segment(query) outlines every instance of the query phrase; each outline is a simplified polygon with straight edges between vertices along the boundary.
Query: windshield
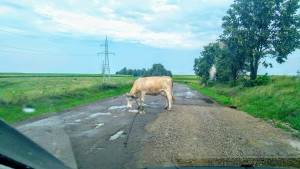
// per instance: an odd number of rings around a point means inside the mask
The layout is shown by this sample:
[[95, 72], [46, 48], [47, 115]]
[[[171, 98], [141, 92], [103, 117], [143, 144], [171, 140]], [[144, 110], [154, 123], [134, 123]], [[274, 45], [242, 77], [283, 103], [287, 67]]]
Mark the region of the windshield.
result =
[[[0, 1], [0, 61], [0, 119], [38, 144], [52, 155], [71, 168], [132, 168], [186, 166], [243, 166], [300, 167], [300, 55], [299, 4], [298, 0], [260, 0], [184, 1], [159, 0], [139, 1], [84, 1], [80, 0], [64, 1], [5, 1]], [[3, 152], [0, 146], [0, 154], [6, 156]]]

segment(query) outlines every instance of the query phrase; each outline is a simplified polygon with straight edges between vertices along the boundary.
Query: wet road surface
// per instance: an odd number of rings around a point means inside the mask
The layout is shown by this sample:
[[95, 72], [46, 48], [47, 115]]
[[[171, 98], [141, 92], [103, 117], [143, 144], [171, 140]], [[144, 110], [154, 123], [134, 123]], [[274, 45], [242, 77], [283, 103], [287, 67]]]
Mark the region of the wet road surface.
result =
[[281, 130], [262, 120], [254, 118], [243, 112], [218, 105], [214, 101], [184, 85], [175, 84], [173, 89], [176, 102], [171, 112], [163, 109], [165, 102], [162, 96], [145, 96], [145, 114], [138, 114], [132, 127], [126, 149], [124, 146], [128, 135], [129, 129], [136, 114], [136, 105], [131, 109], [126, 108], [125, 96], [119, 96], [79, 106], [34, 120], [27, 121], [14, 126], [20, 131], [39, 144], [55, 156], [73, 168], [93, 169], [98, 168], [136, 168], [160, 166], [187, 166], [210, 165], [247, 165], [251, 164], [262, 166], [300, 166], [300, 142]]

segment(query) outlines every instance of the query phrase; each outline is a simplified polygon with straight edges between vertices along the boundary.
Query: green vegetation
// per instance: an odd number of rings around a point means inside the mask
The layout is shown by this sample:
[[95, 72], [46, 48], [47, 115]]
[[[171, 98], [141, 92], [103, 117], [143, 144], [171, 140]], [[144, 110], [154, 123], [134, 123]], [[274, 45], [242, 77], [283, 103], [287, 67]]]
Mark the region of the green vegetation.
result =
[[[21, 121], [44, 114], [66, 109], [85, 103], [91, 102], [97, 100], [106, 98], [124, 93], [129, 91], [135, 78], [131, 76], [112, 76], [112, 81], [109, 83], [103, 83], [102, 79], [99, 75], [65, 74], [0, 74], [0, 118], [9, 123], [13, 123]], [[26, 113], [22, 111], [24, 105], [32, 106], [37, 110], [33, 113]]]
[[[272, 81], [268, 84], [259, 86], [252, 87], [248, 87], [243, 85], [238, 85], [234, 87], [230, 85], [226, 84], [215, 84], [211, 86], [200, 85], [199, 81], [195, 80], [188, 83], [184, 81], [177, 80], [176, 82], [185, 83], [194, 89], [214, 99], [221, 104], [228, 106], [236, 106], [240, 110], [244, 111], [255, 117], [266, 119], [271, 119], [280, 122], [288, 123], [292, 127], [300, 132], [300, 77], [292, 76], [270, 76]], [[176, 79], [176, 76], [173, 77]]]
[[153, 63], [152, 68], [148, 69], [142, 68], [144, 69], [128, 69], [125, 67], [119, 71], [116, 72], [117, 75], [131, 75], [135, 77], [142, 76], [142, 77], [151, 76], [172, 76], [172, 75], [171, 71], [165, 69], [165, 68], [162, 64], [158, 63], [159, 64], [154, 64]]
[[[209, 72], [213, 65], [216, 67], [216, 77], [215, 81], [223, 83], [229, 83], [236, 84], [236, 81], [241, 77], [246, 76], [249, 72], [249, 84], [256, 80], [259, 65], [261, 64], [266, 67], [273, 65], [267, 60], [274, 59], [279, 63], [285, 62], [290, 54], [300, 47], [300, 14], [297, 12], [300, 7], [299, 0], [235, 0], [228, 10], [226, 15], [222, 18], [223, 22], [222, 24], [223, 32], [219, 39], [215, 42], [204, 46], [199, 58], [195, 58], [194, 67], [195, 74], [203, 78], [203, 83], [206, 83], [214, 77]], [[250, 84], [253, 86], [256, 84]]]
[[173, 79], [175, 83], [198, 83], [200, 82], [200, 78], [198, 76], [192, 75], [173, 75]]

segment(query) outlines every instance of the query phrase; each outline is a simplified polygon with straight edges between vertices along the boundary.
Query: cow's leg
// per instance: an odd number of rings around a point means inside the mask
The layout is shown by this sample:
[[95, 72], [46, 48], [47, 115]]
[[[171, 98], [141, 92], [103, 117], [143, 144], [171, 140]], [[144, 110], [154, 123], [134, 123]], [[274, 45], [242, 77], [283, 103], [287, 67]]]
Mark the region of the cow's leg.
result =
[[168, 107], [168, 99], [166, 94], [163, 90], [161, 93], [161, 94], [166, 100], [166, 104], [164, 108], [165, 109], [169, 108]]
[[141, 107], [141, 97], [139, 97], [137, 102], [138, 106], [138, 109], [142, 108]]
[[140, 100], [141, 98], [140, 102], [140, 106], [141, 110], [144, 110], [144, 106], [145, 94], [147, 93], [143, 92], [141, 94]]
[[165, 109], [167, 109], [169, 106], [169, 104], [167, 96], [164, 96], [166, 100], [166, 104], [164, 108]]
[[168, 110], [171, 111], [172, 107], [172, 94], [170, 92], [166, 92], [168, 101]]

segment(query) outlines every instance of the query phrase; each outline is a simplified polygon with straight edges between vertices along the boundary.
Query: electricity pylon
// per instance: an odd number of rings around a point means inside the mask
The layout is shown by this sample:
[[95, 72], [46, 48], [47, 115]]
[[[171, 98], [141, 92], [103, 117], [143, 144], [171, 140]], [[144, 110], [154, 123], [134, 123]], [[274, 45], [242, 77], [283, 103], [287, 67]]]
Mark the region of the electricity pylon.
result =
[[116, 54], [108, 51], [108, 46], [107, 35], [106, 37], [105, 42], [103, 45], [99, 45], [101, 46], [101, 49], [104, 45], [104, 50], [103, 52], [99, 52], [98, 55], [100, 54], [104, 55], [104, 59], [102, 63], [102, 72], [103, 82], [109, 82], [110, 80], [110, 68], [109, 59], [109, 55], [114, 55]]

